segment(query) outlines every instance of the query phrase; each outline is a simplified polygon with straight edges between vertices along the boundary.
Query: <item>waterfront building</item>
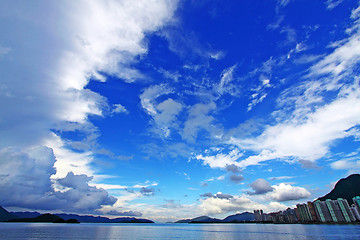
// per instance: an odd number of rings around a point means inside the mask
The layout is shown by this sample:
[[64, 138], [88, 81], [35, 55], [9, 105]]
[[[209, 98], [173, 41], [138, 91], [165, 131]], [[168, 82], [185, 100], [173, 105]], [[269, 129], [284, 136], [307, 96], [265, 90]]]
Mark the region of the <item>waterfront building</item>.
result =
[[263, 220], [262, 219], [260, 211], [262, 212], [262, 210], [254, 210], [254, 213], [255, 221], [259, 222]]
[[335, 205], [332, 201], [331, 199], [326, 199], [326, 201], [325, 202], [328, 209], [332, 218], [333, 222], [339, 222], [338, 217], [337, 219], [338, 214], [337, 213], [337, 209], [335, 209]]
[[323, 201], [319, 201], [319, 200], [314, 202], [315, 210], [318, 216], [319, 216], [319, 220], [322, 222], [332, 222], [333, 220], [331, 216], [330, 212], [325, 202]]
[[319, 222], [319, 217], [316, 212], [315, 209], [314, 203], [310, 201], [307, 202], [307, 203], [310, 213], [312, 220], [312, 221]]
[[298, 218], [296, 217], [296, 213], [294, 209], [289, 208], [284, 211], [283, 210], [284, 218], [285, 222], [288, 223], [294, 223], [298, 222]]
[[309, 208], [308, 208], [307, 204], [298, 204], [296, 205], [299, 212], [300, 218], [299, 220], [303, 222], [308, 222], [312, 221], [312, 219]]
[[339, 205], [341, 211], [343, 215], [346, 222], [352, 222], [356, 221], [356, 220], [354, 216], [346, 199], [338, 198], [337, 201]]
[[355, 218], [355, 219], [359, 221], [360, 219], [360, 214], [358, 209], [354, 204], [351, 206], [351, 210]]
[[357, 208], [358, 212], [360, 212], [360, 196], [357, 196], [353, 198], [353, 202]]
[[296, 216], [296, 217], [299, 222], [301, 218], [300, 213], [298, 208], [296, 208], [294, 209]]
[[259, 209], [261, 210], [254, 210], [254, 213], [255, 221], [260, 222], [265, 222], [272, 221], [269, 219], [269, 215], [265, 213], [263, 213], [263, 210]]

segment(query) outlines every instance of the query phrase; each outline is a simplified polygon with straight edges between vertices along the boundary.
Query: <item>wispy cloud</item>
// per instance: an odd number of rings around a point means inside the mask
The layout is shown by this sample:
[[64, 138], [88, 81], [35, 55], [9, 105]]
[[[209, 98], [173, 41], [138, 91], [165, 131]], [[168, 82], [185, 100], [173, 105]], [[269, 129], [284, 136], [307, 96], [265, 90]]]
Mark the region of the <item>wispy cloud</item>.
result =
[[144, 91], [140, 96], [142, 106], [153, 119], [155, 127], [155, 131], [159, 129], [162, 136], [169, 137], [170, 135], [170, 128], [176, 124], [176, 117], [181, 111], [183, 107], [182, 104], [176, 101], [171, 98], [169, 98], [159, 103], [157, 100], [158, 97], [172, 93], [174, 93], [172, 89], [163, 84], [159, 85], [155, 85], [151, 86], [144, 90]]
[[328, 0], [325, 2], [327, 9], [331, 10], [333, 9], [339, 5], [344, 1], [342, 0]]

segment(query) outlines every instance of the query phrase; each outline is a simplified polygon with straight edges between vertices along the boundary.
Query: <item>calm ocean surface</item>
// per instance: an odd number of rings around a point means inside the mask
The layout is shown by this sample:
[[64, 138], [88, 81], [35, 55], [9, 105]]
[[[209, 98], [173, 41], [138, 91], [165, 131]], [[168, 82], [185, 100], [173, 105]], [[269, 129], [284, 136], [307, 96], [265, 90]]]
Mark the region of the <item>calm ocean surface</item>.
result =
[[335, 240], [344, 239], [360, 239], [360, 225], [284, 225], [262, 224], [92, 224], [88, 223], [72, 224], [30, 223], [0, 223], [0, 239], [20, 239], [24, 240], [29, 239], [92, 239], [100, 240], [107, 239], [186, 239], [212, 240], [239, 239], [244, 240], [248, 239], [277, 240], [284, 240], [292, 239], [296, 240], [311, 239], [319, 239], [324, 240], [331, 239]]

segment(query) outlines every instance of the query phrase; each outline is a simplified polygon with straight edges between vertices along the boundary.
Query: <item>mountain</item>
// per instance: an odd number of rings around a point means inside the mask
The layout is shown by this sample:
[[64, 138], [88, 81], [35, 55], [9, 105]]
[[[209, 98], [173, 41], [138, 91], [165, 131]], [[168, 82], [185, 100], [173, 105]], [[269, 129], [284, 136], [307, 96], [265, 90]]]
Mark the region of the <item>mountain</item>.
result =
[[352, 174], [346, 178], [340, 179], [336, 184], [333, 190], [329, 193], [324, 196], [317, 199], [318, 200], [325, 201], [326, 199], [330, 199], [335, 200], [338, 198], [342, 198], [347, 200], [349, 204], [353, 203], [352, 198], [356, 196], [360, 196], [360, 174]]
[[[154, 223], [153, 221], [146, 219], [140, 219], [132, 217], [127, 217], [110, 219], [106, 217], [88, 215], [66, 214], [53, 214], [55, 215], [67, 221], [67, 220], [74, 219], [78, 221], [78, 222], [99, 223]], [[18, 218], [22, 219], [29, 218], [35, 218], [40, 216], [41, 214], [37, 212], [10, 212], [13, 216], [13, 218]]]
[[106, 217], [102, 217], [98, 216], [97, 217], [89, 215], [81, 216], [82, 215], [70, 214], [55, 214], [58, 216], [66, 220], [73, 219], [75, 219], [80, 222], [99, 223], [154, 223], [153, 221], [146, 219], [140, 219], [131, 217], [127, 217], [110, 219]]
[[239, 214], [231, 215], [222, 220], [214, 218], [211, 218], [207, 216], [203, 216], [191, 219], [185, 219], [174, 222], [177, 223], [223, 223], [237, 222], [250, 221], [254, 221], [254, 214], [249, 212], [245, 212]]
[[49, 213], [48, 213], [32, 218], [20, 218], [9, 220], [9, 222], [43, 222], [60, 223], [65, 223], [66, 221], [60, 217]]
[[18, 217], [10, 213], [5, 209], [0, 206], [0, 221], [6, 221], [17, 218]]
[[208, 223], [221, 222], [221, 220], [220, 219], [212, 218], [211, 218], [207, 216], [199, 216], [201, 217], [197, 217], [192, 219], [185, 219], [174, 222], [177, 223]]
[[19, 218], [32, 218], [37, 217], [41, 215], [39, 212], [12, 212], [10, 213], [18, 217]]
[[231, 215], [222, 220], [222, 222], [237, 222], [250, 221], [254, 221], [255, 219], [254, 214], [249, 212], [244, 212], [239, 214]]

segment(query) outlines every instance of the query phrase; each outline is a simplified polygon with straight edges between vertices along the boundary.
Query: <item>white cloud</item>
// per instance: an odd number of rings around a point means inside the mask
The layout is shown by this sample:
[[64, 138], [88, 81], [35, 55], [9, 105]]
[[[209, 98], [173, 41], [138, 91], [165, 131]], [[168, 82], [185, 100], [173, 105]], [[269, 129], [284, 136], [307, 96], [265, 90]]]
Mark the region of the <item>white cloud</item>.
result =
[[26, 153], [18, 149], [10, 147], [0, 150], [0, 191], [1, 193], [0, 200], [3, 206], [48, 210], [57, 210], [83, 212], [91, 212], [99, 208], [103, 205], [111, 205], [115, 203], [116, 199], [108, 195], [108, 192], [103, 189], [87, 185], [92, 178], [85, 175], [76, 175], [71, 172], [67, 174], [65, 178], [51, 180], [51, 175], [55, 174], [54, 164], [56, 160], [52, 149], [45, 147], [38, 147], [26, 149]]
[[166, 86], [166, 85], [163, 84], [159, 85], [155, 85], [151, 86], [144, 90], [144, 91], [140, 96], [142, 106], [153, 119], [155, 126], [155, 131], [160, 129], [160, 134], [166, 137], [170, 137], [170, 129], [176, 127], [176, 119], [177, 115], [181, 112], [183, 107], [182, 104], [170, 98], [159, 103], [157, 100], [160, 96], [169, 94], [174, 91]]
[[233, 149], [227, 154], [220, 152], [219, 152], [214, 155], [207, 154], [206, 156], [200, 154], [194, 157], [198, 160], [202, 160], [204, 165], [208, 165], [212, 168], [225, 168], [230, 165], [234, 165], [237, 166], [237, 161], [241, 156], [242, 158], [242, 154], [237, 148]]
[[[94, 1], [66, 1], [61, 3], [38, 1], [42, 7], [38, 9], [29, 4], [13, 2], [7, 4], [6, 9], [9, 13], [4, 16], [2, 26], [9, 28], [17, 21], [16, 34], [11, 30], [4, 39], [4, 43], [11, 42], [14, 57], [13, 61], [3, 61], [2, 69], [7, 68], [2, 79], [2, 86], [9, 94], [0, 94], [0, 115], [3, 116], [0, 131], [0, 148], [13, 145], [23, 147], [41, 144], [48, 139], [53, 143], [54, 151], [57, 158], [56, 168], [62, 176], [71, 170], [75, 173], [81, 173], [90, 174], [94, 173], [88, 165], [92, 160], [91, 152], [86, 152], [81, 154], [73, 153], [57, 140], [52, 140], [52, 135], [50, 129], [66, 130], [68, 122], [78, 123], [78, 130], [83, 131], [83, 124], [87, 124], [88, 115], [102, 115], [102, 109], [107, 107], [107, 100], [100, 95], [85, 88], [92, 76], [104, 82], [104, 77], [99, 72], [119, 77], [129, 82], [134, 81], [141, 74], [130, 68], [135, 56], [146, 53], [147, 49], [143, 42], [145, 33], [154, 31], [165, 24], [171, 18], [176, 2], [158, 1], [151, 2], [145, 1], [115, 1], [109, 0], [100, 2]], [[124, 111], [119, 105], [115, 105], [115, 112]], [[67, 169], [61, 173], [61, 168]], [[53, 19], [58, 19], [56, 24]], [[16, 73], [21, 69], [21, 74]], [[56, 25], [61, 22], [61, 26]]]
[[275, 188], [271, 187], [270, 183], [265, 180], [266, 179], [259, 178], [250, 184], [250, 186], [254, 191], [255, 192], [249, 194], [264, 194], [273, 191], [274, 189]]
[[214, 117], [209, 114], [213, 111], [216, 110], [216, 104], [213, 102], [211, 102], [207, 104], [201, 103], [196, 104], [191, 107], [189, 111], [189, 115], [184, 127], [182, 136], [186, 141], [193, 142], [196, 140], [198, 132], [201, 130], [205, 130], [209, 132], [216, 131], [216, 127], [213, 125]]
[[336, 7], [344, 1], [342, 0], [328, 0], [325, 2], [327, 9], [331, 10]]
[[174, 123], [175, 123], [176, 117], [181, 111], [183, 107], [182, 104], [176, 101], [171, 98], [168, 98], [168, 99], [160, 103], [156, 106], [157, 111], [160, 113], [154, 116], [154, 120], [157, 126], [163, 131], [165, 136], [168, 137], [170, 134], [170, 127], [173, 127]]
[[[60, 122], [67, 121], [85, 123], [89, 114], [102, 115], [102, 109], [106, 104], [106, 99], [88, 89], [84, 89], [91, 77], [96, 77], [103, 82], [104, 76], [100, 75], [99, 71], [122, 78], [130, 82], [135, 80], [141, 74], [130, 68], [130, 64], [134, 61], [134, 57], [140, 54], [145, 54], [147, 50], [143, 40], [145, 33], [154, 31], [165, 24], [172, 16], [176, 2], [160, 1], [151, 2], [147, 1], [123, 1], [121, 2], [109, 0], [100, 2], [94, 1], [66, 1], [61, 3], [53, 2], [38, 1], [42, 8], [36, 8], [31, 4], [9, 2], [1, 13], [3, 18], [2, 25], [10, 31], [3, 37], [4, 44], [11, 43], [13, 60], [9, 61], [3, 60], [1, 70], [6, 69], [2, 78], [2, 84], [13, 97], [0, 96], [1, 107], [0, 116], [7, 116], [2, 119], [0, 133], [3, 137], [0, 143], [0, 148], [11, 145], [36, 145], [49, 135], [49, 129], [55, 125], [61, 129]], [[21, 75], [17, 72], [21, 68]]]
[[360, 158], [356, 156], [352, 157], [335, 161], [330, 164], [331, 168], [337, 170], [346, 170], [348, 171], [347, 174], [358, 174], [360, 169]]
[[332, 102], [319, 108], [315, 112], [306, 114], [303, 121], [297, 118], [290, 119], [286, 122], [267, 127], [265, 131], [258, 137], [251, 139], [239, 139], [231, 138], [230, 143], [236, 145], [241, 149], [248, 149], [258, 151], [268, 151], [269, 154], [262, 154], [251, 156], [239, 163], [246, 166], [268, 160], [278, 158], [295, 157], [307, 160], [314, 161], [324, 156], [328, 153], [330, 143], [335, 140], [348, 136], [348, 130], [360, 124], [360, 89], [356, 87], [356, 82], [353, 87], [345, 88], [339, 94], [338, 98]]
[[[241, 149], [258, 152], [238, 162], [237, 166], [242, 167], [258, 164], [271, 159], [298, 160], [311, 165], [309, 161], [313, 162], [327, 155], [330, 150], [330, 146], [335, 140], [350, 137], [357, 139], [358, 133], [357, 128], [360, 123], [360, 96], [359, 79], [352, 74], [357, 71], [356, 67], [360, 59], [360, 50], [359, 32], [360, 26], [358, 9], [353, 10], [351, 17], [354, 21], [354, 25], [347, 39], [338, 43], [333, 52], [325, 56], [312, 66], [302, 83], [284, 91], [279, 98], [279, 109], [273, 113], [276, 123], [266, 126], [262, 133], [256, 136], [244, 137], [230, 137], [228, 143]], [[261, 93], [255, 92], [252, 97], [254, 104], [263, 97]], [[337, 95], [325, 104], [325, 99], [329, 93]], [[270, 72], [273, 64], [268, 63]], [[262, 67], [259, 71], [265, 72]], [[250, 102], [249, 109], [253, 106]], [[260, 90], [260, 87], [253, 90]], [[300, 51], [303, 47], [298, 47]]]
[[[116, 199], [108, 196], [106, 191], [95, 186], [89, 186], [88, 182], [94, 175], [94, 182], [107, 176], [96, 175], [96, 170], [91, 165], [93, 158], [93, 152], [86, 150], [82, 152], [73, 152], [67, 147], [73, 144], [53, 134], [50, 128], [60, 131], [73, 131], [77, 130], [86, 135], [82, 149], [90, 149], [99, 134], [95, 131], [89, 129], [88, 115], [102, 116], [102, 109], [109, 109], [106, 98], [85, 88], [91, 78], [104, 82], [106, 80], [105, 75], [115, 76], [127, 82], [132, 82], [143, 77], [141, 73], [131, 67], [137, 56], [147, 53], [147, 47], [144, 41], [145, 34], [157, 30], [170, 20], [176, 6], [176, 1], [133, 1], [129, 0], [121, 1], [106, 0], [102, 1], [76, 1], [66, 0], [60, 3], [39, 0], [31, 3], [9, 1], [0, 12], [2, 20], [0, 25], [8, 32], [2, 39], [2, 45], [11, 46], [11, 61], [7, 58], [1, 58], [2, 82], [0, 88], [0, 113], [1, 117], [0, 134], [0, 150], [10, 161], [0, 161], [4, 170], [14, 163], [20, 172], [13, 170], [1, 176], [1, 193], [17, 190], [12, 197], [3, 202], [14, 206], [53, 209], [69, 209], [76, 210], [95, 209], [107, 204], [113, 204]], [[41, 148], [50, 150], [44, 151], [44, 156], [32, 156], [33, 150], [28, 154], [22, 153], [30, 147], [44, 145], [52, 148]], [[58, 192], [52, 188], [52, 180], [59, 189], [69, 177], [80, 184], [83, 187], [66, 185], [66, 191]], [[41, 172], [42, 166], [38, 161], [48, 156], [47, 171]], [[10, 49], [1, 47], [1, 55], [8, 54]], [[115, 112], [125, 112], [119, 105], [115, 105]], [[7, 146], [19, 146], [19, 150], [13, 150]], [[54, 154], [47, 154], [52, 150]]]
[[219, 60], [223, 58], [224, 58], [225, 54], [226, 55], [224, 52], [220, 51], [215, 51], [213, 52], [209, 52], [208, 54], [212, 59]]
[[142, 107], [146, 110], [149, 115], [153, 116], [157, 114], [156, 108], [154, 102], [159, 96], [164, 95], [171, 93], [172, 93], [173, 90], [167, 87], [166, 85], [162, 84], [160, 85], [155, 85], [151, 86], [144, 90], [144, 91], [140, 96], [141, 103]]
[[273, 211], [280, 211], [280, 210], [282, 211], [288, 208], [289, 206], [286, 205], [278, 202], [270, 202], [269, 204], [269, 208]]
[[88, 151], [82, 152], [75, 152], [67, 148], [63, 140], [59, 137], [53, 134], [52, 138], [48, 138], [44, 143], [44, 145], [52, 149], [56, 157], [56, 161], [54, 165], [56, 170], [56, 174], [52, 178], [61, 178], [66, 176], [68, 172], [72, 172], [76, 174], [85, 174], [89, 176], [95, 175], [95, 171], [90, 167], [91, 162], [93, 161], [93, 157], [92, 152]]
[[293, 186], [289, 184], [281, 183], [278, 185], [274, 185], [272, 186], [274, 190], [268, 194], [273, 200], [281, 202], [292, 200], [297, 200], [309, 198], [311, 194], [308, 190], [302, 187]]
[[332, 81], [338, 81], [340, 77], [352, 73], [354, 66], [355, 68], [360, 60], [360, 38], [359, 40], [360, 32], [360, 26], [359, 17], [360, 19], [359, 11], [360, 7], [353, 10], [351, 17], [355, 23], [351, 30], [351, 34], [349, 38], [342, 41], [338, 41], [339, 43], [337, 47], [334, 51], [312, 67], [311, 70], [310, 76], [321, 74], [330, 74], [336, 78]]
[[282, 6], [286, 6], [288, 4], [290, 4], [288, 3], [292, 0], [278, 0], [278, 4], [280, 4]]
[[255, 209], [262, 209], [266, 208], [264, 205], [254, 202], [248, 198], [247, 198], [243, 196], [234, 196], [231, 198], [227, 198], [209, 197], [205, 199], [201, 199], [199, 207], [202, 213], [206, 215], [213, 215], [226, 213], [241, 212], [247, 211], [251, 212]]
[[291, 179], [295, 177], [293, 176], [280, 176], [276, 177], [271, 177], [268, 179], [273, 181], [276, 180], [282, 180]]
[[233, 84], [230, 83], [234, 80], [234, 72], [237, 66], [238, 65], [235, 65], [233, 66], [223, 70], [220, 77], [221, 77], [219, 84], [216, 85], [214, 90], [218, 92], [221, 95], [228, 92], [229, 93], [235, 96], [236, 88]]
[[10, 53], [12, 50], [10, 47], [4, 47], [0, 45], [0, 61], [2, 57]]
[[128, 114], [128, 111], [123, 105], [119, 104], [113, 104], [113, 110], [110, 112], [115, 113], [123, 113]]
[[277, 64], [280, 65], [282, 64], [271, 58], [270, 59], [263, 63], [263, 65], [259, 68], [254, 70], [250, 75], [251, 76], [256, 75], [254, 74], [259, 73], [259, 83], [257, 83], [257, 86], [252, 88], [251, 91], [252, 93], [250, 99], [251, 100], [249, 104], [248, 103], [247, 111], [251, 111], [253, 107], [262, 102], [267, 96], [268, 95], [266, 91], [268, 88], [272, 88], [271, 82], [270, 78], [272, 70]]
[[242, 182], [240, 181], [244, 180], [244, 177], [241, 175], [231, 174], [229, 178], [232, 182], [237, 183]]

